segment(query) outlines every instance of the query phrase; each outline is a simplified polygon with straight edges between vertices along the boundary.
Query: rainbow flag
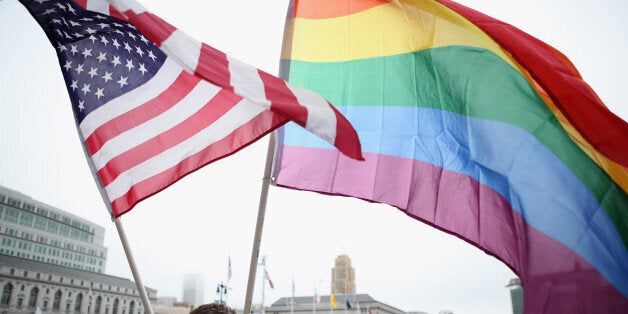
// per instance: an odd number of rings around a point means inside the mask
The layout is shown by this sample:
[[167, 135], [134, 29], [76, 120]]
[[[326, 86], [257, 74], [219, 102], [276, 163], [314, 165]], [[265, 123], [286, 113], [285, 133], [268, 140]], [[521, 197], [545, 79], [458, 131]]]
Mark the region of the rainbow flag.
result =
[[352, 197], [393, 205], [413, 218], [457, 236], [504, 262], [520, 277], [525, 291], [525, 313], [628, 313], [628, 171], [628, 124], [609, 111], [582, 78], [568, 59], [557, 50], [514, 27], [450, 1], [304, 0], [291, 2], [286, 25], [281, 73], [291, 84], [317, 91], [337, 107], [357, 129], [365, 156], [365, 162], [353, 161], [339, 154], [332, 146], [291, 124], [279, 131], [274, 170], [277, 186]]

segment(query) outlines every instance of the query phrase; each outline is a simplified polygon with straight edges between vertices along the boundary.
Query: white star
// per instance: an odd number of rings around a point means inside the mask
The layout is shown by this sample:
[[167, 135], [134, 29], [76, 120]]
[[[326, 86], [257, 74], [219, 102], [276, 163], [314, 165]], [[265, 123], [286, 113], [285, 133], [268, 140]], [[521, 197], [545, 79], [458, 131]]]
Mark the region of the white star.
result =
[[65, 32], [63, 32], [65, 37], [68, 39], [73, 39], [68, 33], [64, 31]]
[[83, 35], [77, 32], [76, 32], [72, 35], [77, 38], [81, 38]]
[[78, 83], [78, 81], [74, 81], [73, 79], [71, 86], [70, 86], [74, 92], [78, 87], [77, 85]]
[[77, 73], [78, 74], [79, 74], [84, 71], [83, 66], [83, 64], [79, 64], [76, 69]]
[[89, 34], [93, 34], [97, 32], [96, 30], [91, 29], [91, 27], [89, 27], [86, 29], [84, 30]]
[[56, 10], [54, 8], [50, 8], [52, 9], [49, 9], [42, 13], [42, 15], [54, 13]]
[[76, 12], [75, 11], [69, 3], [67, 5], [69, 11], [74, 14], [76, 15]]
[[84, 58], [87, 58], [88, 56], [92, 56], [91, 52], [92, 50], [93, 49], [89, 49], [85, 48], [83, 53], [82, 53], [84, 56]]
[[64, 5], [60, 3], [56, 3], [53, 5], [55, 5], [59, 8], [65, 11], [66, 11], [66, 9]]
[[79, 101], [79, 105], [78, 107], [80, 111], [83, 111], [84, 109], [84, 101], [82, 100]]
[[71, 49], [70, 51], [72, 54], [73, 55], [76, 53], [78, 53], [78, 46], [76, 45], [71, 45]]
[[132, 49], [128, 43], [124, 42], [124, 49], [128, 51], [129, 53], [133, 50]]
[[132, 32], [128, 32], [129, 37], [130, 37], [134, 40], [138, 39], [137, 38]]
[[157, 57], [153, 54], [152, 50], [149, 50], [148, 55], [148, 57], [152, 59], [154, 62], [156, 58]]
[[98, 75], [97, 72], [97, 68], [95, 68], [91, 67], [90, 71], [88, 72], [88, 76], [89, 74], [91, 79], [92, 78], [97, 75]]
[[98, 25], [102, 28], [100, 29], [105, 29], [103, 28], [108, 27], [110, 26], [106, 23], [100, 22], [102, 23], [96, 24]]
[[115, 69], [116, 66], [121, 64], [119, 56], [114, 56], [112, 61], [111, 61]]
[[97, 60], [99, 61], [99, 63], [106, 60], [106, 53], [100, 52], [98, 58], [97, 56]]
[[79, 20], [81, 20], [87, 22], [93, 21], [93, 20], [92, 18], [84, 17]]
[[69, 71], [71, 69], [71, 65], [72, 61], [67, 60], [64, 66], [63, 67], [67, 70], [65, 71]]
[[119, 50], [120, 45], [121, 46], [118, 42], [117, 39], [113, 39], [113, 46], [115, 46], [117, 50], [118, 48]]
[[132, 60], [127, 59], [127, 63], [126, 63], [125, 67], [127, 67], [130, 72], [132, 68], [136, 68], [135, 67], [133, 64]]
[[136, 46], [136, 53], [137, 53], [141, 56], [139, 57], [143, 57], [144, 52], [141, 50], [139, 46]]
[[121, 35], [124, 35], [124, 32], [120, 31], [122, 30], [116, 29], [115, 28], [115, 32]]
[[84, 92], [84, 95], [86, 95], [88, 91], [89, 92], [91, 91], [90, 88], [90, 84], [84, 84], [83, 88], [80, 90]]
[[138, 69], [142, 74], [143, 76], [146, 71], [147, 73], [147, 69], [146, 69], [144, 64], [141, 63], [139, 64], [140, 68]]
[[114, 21], [113, 25], [119, 28], [123, 27], [125, 25], [115, 22]]
[[129, 78], [121, 76], [120, 80], [116, 82], [121, 85], [119, 86], [122, 87], [125, 85], [128, 85], [127, 80]]
[[99, 100], [100, 97], [104, 97], [103, 91], [105, 90], [101, 88], [97, 88], [97, 92], [96, 90], [95, 94]]
[[63, 33], [60, 31], [62, 30], [56, 29], [55, 30], [59, 36], [63, 36]]
[[105, 80], [105, 84], [106, 83], [110, 80], [112, 80], [112, 74], [114, 74], [106, 71], [105, 70], [105, 75], [101, 77]]
[[72, 20], [71, 20], [68, 22], [72, 25], [70, 26], [80, 26], [81, 24]]
[[89, 39], [93, 42], [91, 43], [96, 43], [94, 42], [98, 39], [93, 35], [90, 35]]
[[143, 35], [140, 35], [140, 40], [146, 44], [148, 44], [149, 40]]
[[101, 40], [100, 40], [102, 44], [103, 42], [104, 46], [108, 46], [107, 45], [109, 42], [106, 38], [105, 36], [101, 36]]
[[58, 44], [58, 48], [60, 52], [63, 51], [67, 51], [67, 48], [63, 45], [60, 43]]
[[101, 15], [96, 15], [95, 17], [98, 19], [104, 20], [105, 18], [106, 20], [106, 17]]
[[57, 24], [61, 24], [63, 22], [61, 20], [54, 18], [56, 19], [52, 19], [53, 23]]

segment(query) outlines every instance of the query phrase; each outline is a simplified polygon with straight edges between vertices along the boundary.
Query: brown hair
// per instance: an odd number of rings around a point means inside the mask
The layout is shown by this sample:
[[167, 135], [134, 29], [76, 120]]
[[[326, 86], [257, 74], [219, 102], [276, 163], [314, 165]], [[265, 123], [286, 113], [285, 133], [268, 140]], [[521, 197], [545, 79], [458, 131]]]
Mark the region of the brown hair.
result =
[[237, 313], [231, 308], [223, 304], [215, 303], [208, 303], [210, 304], [205, 304], [198, 307], [191, 311], [190, 314], [233, 314]]

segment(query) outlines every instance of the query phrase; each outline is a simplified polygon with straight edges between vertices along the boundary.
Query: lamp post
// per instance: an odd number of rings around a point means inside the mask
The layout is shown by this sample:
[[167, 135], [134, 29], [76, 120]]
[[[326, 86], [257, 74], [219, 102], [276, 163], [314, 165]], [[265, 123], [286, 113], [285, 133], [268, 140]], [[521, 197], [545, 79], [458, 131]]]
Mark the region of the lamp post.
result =
[[216, 293], [220, 295], [219, 303], [221, 304], [225, 304], [226, 302], [223, 301], [223, 293], [225, 296], [228, 292], [228, 286], [221, 282], [217, 287]]

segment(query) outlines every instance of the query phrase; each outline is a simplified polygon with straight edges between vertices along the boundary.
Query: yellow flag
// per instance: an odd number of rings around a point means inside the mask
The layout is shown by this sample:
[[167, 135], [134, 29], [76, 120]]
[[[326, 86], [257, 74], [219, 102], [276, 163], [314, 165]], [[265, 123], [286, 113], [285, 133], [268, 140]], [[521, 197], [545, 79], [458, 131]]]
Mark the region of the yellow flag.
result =
[[334, 308], [337, 308], [337, 303], [333, 293], [332, 293], [330, 297], [330, 301], [331, 303]]

